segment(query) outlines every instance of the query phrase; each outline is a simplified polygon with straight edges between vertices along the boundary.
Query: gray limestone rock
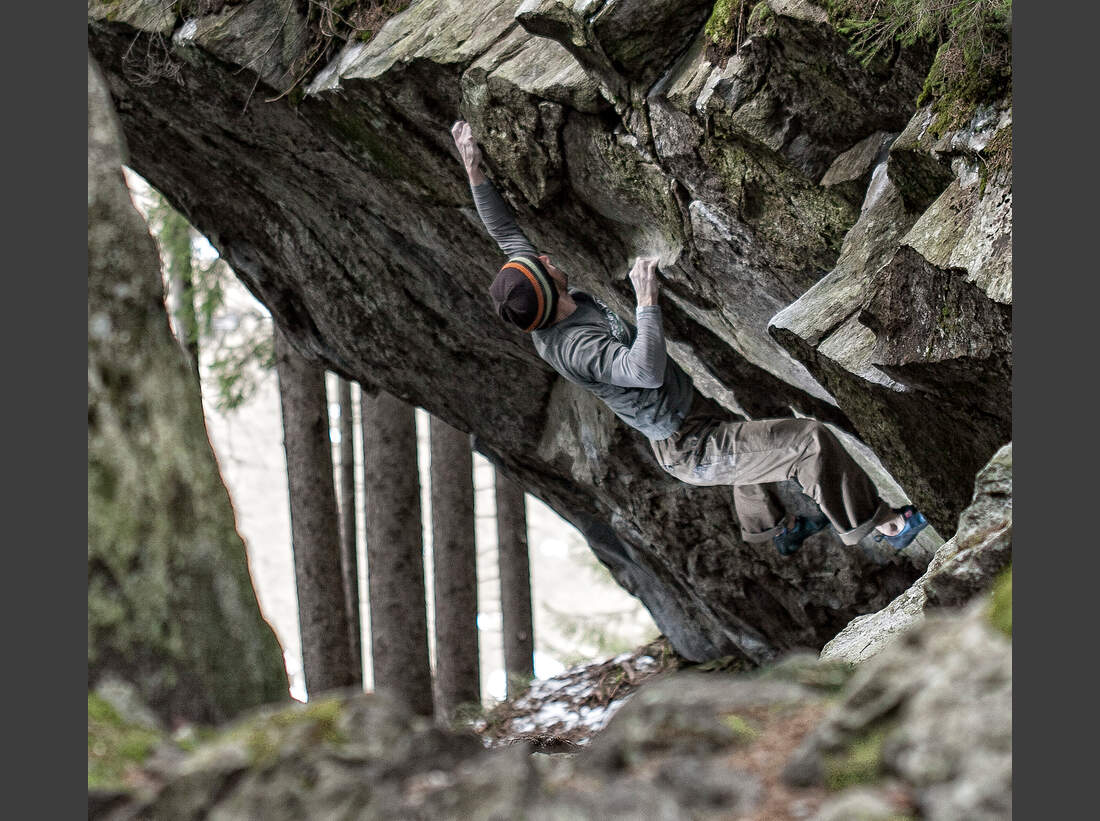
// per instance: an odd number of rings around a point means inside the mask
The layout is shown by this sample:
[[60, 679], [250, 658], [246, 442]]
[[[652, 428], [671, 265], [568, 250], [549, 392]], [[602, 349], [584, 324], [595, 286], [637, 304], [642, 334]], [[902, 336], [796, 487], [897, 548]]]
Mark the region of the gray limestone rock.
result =
[[[1006, 113], [998, 118], [979, 110], [969, 125], [932, 143], [927, 135], [931, 112], [918, 111], [873, 172], [858, 221], [847, 235], [833, 271], [770, 320], [770, 333], [826, 386], [886, 467], [938, 529], [949, 533], [970, 494], [970, 477], [1011, 437], [1011, 198], [1004, 170], [985, 180], [974, 168], [997, 159], [980, 155], [1012, 121]], [[944, 453], [952, 453], [954, 470], [939, 464]]]
[[[652, 819], [718, 821], [768, 811], [767, 817], [809, 817], [817, 809], [817, 819], [897, 818], [916, 805], [927, 819], [990, 818], [1006, 809], [1009, 743], [1006, 701], [1011, 699], [1010, 654], [1003, 634], [989, 632], [983, 604], [965, 618], [930, 620], [926, 629], [852, 674], [847, 665], [820, 662], [808, 653], [791, 654], [778, 663], [751, 673], [694, 670], [665, 674], [634, 691], [589, 747], [558, 755], [535, 754], [525, 741], [487, 750], [472, 736], [435, 727], [397, 701], [373, 694], [333, 693], [307, 705], [258, 710], [231, 725], [168, 770], [145, 793], [100, 803], [91, 818], [115, 820], [152, 817], [273, 818], [450, 819]], [[820, 790], [788, 792], [778, 803], [768, 787], [784, 748], [805, 738], [787, 775], [802, 761], [805, 784], [839, 774], [857, 786], [823, 802]], [[877, 739], [855, 764], [845, 763], [844, 749], [867, 736]]]
[[796, 683], [781, 679], [733, 680], [683, 671], [653, 683], [644, 688], [619, 710], [585, 756], [587, 766], [609, 771], [631, 770], [657, 753], [702, 756], [747, 743], [748, 738], [738, 723], [722, 720], [724, 716], [749, 708], [797, 704], [808, 696], [807, 691]]
[[976, 479], [974, 500], [961, 516], [956, 534], [935, 556], [925, 577], [924, 587], [929, 606], [961, 606], [977, 595], [987, 591], [999, 573], [1011, 563], [1012, 539], [1012, 447], [1010, 443], [1001, 449]]
[[[890, 379], [871, 359], [875, 339], [853, 311], [870, 278], [850, 230], [873, 238], [883, 225], [861, 218], [852, 194], [818, 183], [837, 157], [880, 132], [898, 133], [909, 119], [930, 55], [905, 49], [891, 67], [861, 68], [811, 3], [781, 3], [726, 67], [711, 64], [701, 29], [710, 4], [614, 3], [419, 0], [388, 21], [369, 43], [350, 41], [296, 93], [285, 95], [259, 59], [281, 30], [279, 14], [245, 27], [246, 13], [220, 9], [217, 43], [198, 37], [213, 21], [175, 19], [169, 57], [180, 64], [180, 82], [134, 83], [125, 56], [161, 35], [96, 7], [89, 12], [89, 48], [105, 66], [137, 169], [204, 233], [306, 357], [352, 380], [369, 382], [473, 435], [482, 454], [579, 528], [618, 581], [642, 601], [679, 652], [695, 660], [735, 654], [759, 664], [793, 647], [820, 647], [855, 616], [882, 608], [920, 573], [919, 561], [848, 548], [825, 532], [790, 559], [740, 540], [728, 490], [681, 486], [657, 468], [647, 442], [543, 365], [525, 335], [498, 322], [485, 291], [502, 258], [478, 221], [449, 131], [454, 119], [468, 118], [482, 144], [486, 169], [530, 237], [574, 282], [628, 316], [634, 308], [627, 273], [634, 255], [658, 254], [662, 261], [662, 302], [669, 350], [709, 396], [750, 417], [811, 415], [864, 439], [892, 473], [905, 454], [879, 450], [896, 430], [920, 429], [929, 406], [900, 417], [864, 400], [768, 332], [768, 319], [813, 290], [847, 247], [855, 281], [843, 285], [844, 337], [867, 349], [866, 370]], [[911, 499], [934, 508], [938, 485], [973, 481], [964, 440], [895, 475]], [[792, 507], [806, 502], [786, 487]]]
[[[931, 111], [913, 108], [932, 55], [918, 47], [865, 70], [814, 2], [767, 0], [735, 55], [719, 60], [700, 31], [711, 3], [563, 0], [416, 0], [367, 42], [351, 41], [288, 94], [309, 22], [290, 0], [190, 5], [189, 20], [157, 0], [89, 4], [89, 50], [102, 64], [131, 152], [129, 162], [204, 232], [306, 357], [350, 379], [374, 384], [473, 435], [478, 451], [577, 526], [619, 583], [641, 600], [681, 655], [747, 669], [809, 647], [756, 676], [680, 675], [638, 691], [589, 750], [550, 762], [522, 747], [484, 752], [478, 740], [429, 726], [378, 696], [344, 696], [255, 715], [165, 770], [163, 789], [128, 801], [114, 795], [97, 806], [112, 817], [592, 818], [722, 818], [760, 805], [761, 782], [727, 761], [752, 741], [738, 712], [813, 705], [839, 691], [841, 703], [788, 766], [790, 780], [810, 784], [844, 768], [853, 744], [916, 797], [924, 818], [1006, 817], [1010, 765], [1010, 646], [975, 607], [963, 620], [920, 615], [928, 608], [971, 601], [1011, 557], [1009, 430], [1011, 351], [1011, 167], [995, 167], [1012, 130], [1009, 110], [982, 109], [961, 129], [933, 135]], [[649, 443], [539, 361], [527, 337], [497, 321], [484, 292], [502, 258], [477, 219], [448, 129], [458, 117], [472, 122], [490, 175], [533, 242], [584, 288], [629, 316], [634, 300], [626, 275], [633, 255], [659, 255], [667, 347], [704, 393], [749, 418], [809, 414], [832, 424], [870, 466], [885, 499], [915, 501], [945, 535], [959, 528], [915, 586], [939, 540], [932, 527], [902, 556], [869, 542], [847, 549], [825, 530], [786, 560], [769, 544], [743, 544], [727, 489], [680, 485], [655, 467]], [[888, 801], [877, 785], [823, 806], [821, 818], [880, 812]], [[793, 511], [810, 504], [789, 482], [779, 490]], [[89, 315], [90, 341], [111, 319]], [[871, 658], [849, 679], [848, 663]]]
[[671, 0], [609, 0], [602, 2], [587, 0], [524, 0], [516, 11], [515, 18], [528, 32], [558, 41], [597, 79], [605, 96], [625, 119], [644, 130], [644, 112], [639, 110], [646, 92], [699, 30], [709, 14], [711, 4], [702, 0], [675, 2]]
[[792, 783], [804, 784], [819, 780], [840, 784], [854, 778], [874, 780], [891, 775], [909, 786], [923, 818], [951, 821], [958, 818], [999, 819], [1011, 817], [1011, 720], [1012, 708], [1011, 641], [989, 624], [988, 598], [974, 602], [962, 616], [930, 616], [857, 670], [835, 711], [808, 736], [787, 767], [785, 778]]
[[862, 203], [874, 170], [882, 161], [884, 151], [888, 149], [897, 135], [888, 132], [880, 131], [870, 135], [835, 158], [819, 182], [822, 186], [836, 188], [857, 205]]
[[[554, 760], [533, 755], [525, 742], [486, 751], [473, 735], [444, 730], [409, 712], [401, 702], [376, 694], [331, 693], [308, 704], [257, 710], [233, 723], [137, 793], [98, 802], [90, 817], [107, 821], [135, 818], [213, 817], [229, 820], [259, 818], [463, 819], [659, 818], [674, 821], [687, 811], [700, 818], [722, 818], [734, 809], [750, 810], [760, 798], [759, 780], [740, 771], [731, 772], [715, 754], [748, 741], [740, 726], [729, 721], [726, 712], [746, 707], [790, 703], [806, 693], [796, 685], [767, 683], [737, 687], [727, 696], [720, 676], [711, 676], [683, 691], [677, 687], [652, 694], [633, 719], [619, 725], [629, 729], [631, 755], [628, 768], [610, 765], [586, 751]], [[637, 724], [638, 717], [656, 711], [665, 718], [649, 729]], [[676, 720], [679, 705], [689, 708], [683, 721]]]
[[[414, 816], [432, 801], [432, 795], [453, 783], [445, 773], [482, 753], [482, 745], [472, 736], [449, 733], [433, 726], [429, 720], [412, 715], [401, 702], [376, 694], [329, 694], [308, 704], [262, 708], [221, 729], [217, 737], [199, 747], [175, 767], [161, 786], [138, 792], [130, 802], [107, 813], [103, 819], [209, 817], [228, 819], [268, 818], [273, 819], [354, 817], [377, 819]], [[522, 790], [522, 771], [530, 767], [524, 759], [516, 771], [514, 757], [504, 762], [494, 761], [497, 776], [508, 775], [500, 784], [500, 800], [515, 809], [513, 786]], [[479, 781], [477, 788], [484, 793], [486, 785]]]
[[824, 804], [812, 818], [811, 821], [896, 821], [900, 817], [906, 817], [898, 812], [898, 808], [876, 790], [865, 788], [853, 788], [844, 791]]

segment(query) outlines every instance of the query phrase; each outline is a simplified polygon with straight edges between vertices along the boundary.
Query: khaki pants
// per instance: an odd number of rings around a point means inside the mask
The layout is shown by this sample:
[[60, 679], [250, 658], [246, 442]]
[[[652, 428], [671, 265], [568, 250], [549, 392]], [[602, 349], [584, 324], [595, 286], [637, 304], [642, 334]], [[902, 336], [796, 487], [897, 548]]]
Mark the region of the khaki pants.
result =
[[766, 541], [780, 531], [785, 513], [775, 491], [774, 483], [792, 478], [815, 501], [845, 544], [855, 544], [875, 527], [895, 516], [889, 505], [882, 501], [869, 477], [824, 424], [812, 419], [741, 420], [696, 391], [694, 403], [680, 430], [670, 438], [650, 442], [659, 463], [669, 474], [692, 485], [732, 485], [736, 512], [745, 541]]

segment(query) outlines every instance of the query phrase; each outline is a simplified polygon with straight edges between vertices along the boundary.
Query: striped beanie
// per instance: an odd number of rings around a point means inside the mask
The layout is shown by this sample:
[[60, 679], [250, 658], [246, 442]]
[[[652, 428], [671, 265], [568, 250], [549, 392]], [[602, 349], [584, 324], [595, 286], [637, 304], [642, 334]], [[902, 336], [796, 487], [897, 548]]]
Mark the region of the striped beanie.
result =
[[501, 318], [528, 332], [548, 326], [556, 313], [558, 294], [556, 286], [539, 259], [533, 255], [522, 254], [512, 256], [500, 270], [489, 289], [496, 311]]

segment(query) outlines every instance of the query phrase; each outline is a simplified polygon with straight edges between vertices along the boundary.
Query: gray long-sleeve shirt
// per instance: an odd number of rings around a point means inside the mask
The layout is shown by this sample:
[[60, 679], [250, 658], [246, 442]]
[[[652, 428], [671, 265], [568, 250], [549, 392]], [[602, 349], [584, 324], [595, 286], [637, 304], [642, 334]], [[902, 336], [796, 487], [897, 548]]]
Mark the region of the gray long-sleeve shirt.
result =
[[[561, 375], [596, 395], [621, 419], [652, 440], [666, 439], [678, 430], [691, 405], [694, 391], [690, 377], [666, 354], [660, 306], [645, 306], [636, 308], [637, 328], [623, 321], [600, 301], [585, 292], [571, 288], [570, 294], [578, 305], [576, 311], [545, 329], [532, 332], [532, 339], [538, 354]], [[518, 227], [511, 212], [489, 181], [472, 187], [476, 208], [489, 234], [507, 255], [522, 253], [537, 255], [537, 251]]]

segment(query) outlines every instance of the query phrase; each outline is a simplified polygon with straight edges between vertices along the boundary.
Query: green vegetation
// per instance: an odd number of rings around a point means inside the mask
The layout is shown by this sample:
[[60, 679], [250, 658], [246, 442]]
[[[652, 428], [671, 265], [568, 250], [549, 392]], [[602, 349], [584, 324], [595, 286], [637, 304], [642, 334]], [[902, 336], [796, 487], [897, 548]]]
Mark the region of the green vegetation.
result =
[[174, 294], [184, 308], [174, 318], [184, 326], [177, 330], [185, 345], [193, 344], [208, 353], [209, 370], [218, 387], [212, 399], [220, 411], [234, 410], [250, 400], [259, 387], [264, 375], [274, 369], [274, 344], [269, 319], [254, 311], [239, 313], [237, 327], [229, 331], [219, 329], [217, 319], [224, 312], [226, 284], [234, 277], [226, 262], [219, 258], [205, 264], [196, 252], [193, 240], [198, 235], [182, 215], [175, 211], [160, 193], [150, 187], [151, 204], [146, 216], [158, 245], [171, 287], [183, 286], [183, 292]]
[[768, 21], [774, 18], [774, 14], [766, 2], [753, 3], [748, 0], [717, 0], [704, 29], [706, 34], [717, 50], [720, 57], [724, 58], [736, 52], [740, 46], [751, 34], [766, 32]]
[[1007, 637], [1012, 638], [1012, 568], [1010, 564], [998, 577], [993, 586], [987, 611], [987, 615], [990, 622], [995, 628], [1003, 632]]
[[744, 0], [717, 0], [713, 8], [711, 16], [705, 25], [704, 30], [711, 42], [723, 49], [729, 49], [737, 43], [740, 26], [743, 24], [743, 12], [745, 4]]
[[328, 697], [299, 706], [295, 705], [247, 722], [230, 733], [228, 738], [242, 738], [253, 764], [262, 765], [272, 763], [277, 759], [283, 743], [289, 733], [295, 729], [303, 730], [312, 743], [328, 742], [334, 744], [342, 744], [348, 740], [346, 734], [337, 726], [343, 703], [338, 697]]
[[146, 760], [162, 739], [161, 733], [146, 726], [124, 720], [113, 706], [97, 694], [88, 693], [88, 789], [125, 789], [128, 774]]
[[897, 45], [908, 47], [924, 42], [937, 46], [936, 56], [916, 105], [931, 104], [937, 116], [931, 130], [936, 136], [964, 124], [977, 105], [991, 103], [1011, 93], [1011, 0], [827, 0], [830, 18], [837, 29], [851, 40], [851, 50], [865, 66]]
[[163, 734], [149, 727], [124, 720], [110, 703], [98, 695], [90, 693], [88, 697], [88, 787], [102, 789], [124, 789], [128, 787], [127, 779], [143, 765], [160, 743], [174, 743], [185, 752], [193, 752], [206, 743], [242, 744], [253, 764], [260, 766], [274, 762], [291, 732], [313, 743], [343, 744], [348, 736], [339, 726], [342, 704], [340, 697], [324, 698], [249, 719], [223, 733], [209, 727], [194, 727], [187, 737], [169, 742]]
[[731, 730], [740, 743], [750, 743], [756, 739], [759, 735], [759, 731], [748, 723], [744, 718], [735, 714], [728, 714], [720, 717], [721, 722]]
[[[924, 42], [937, 50], [916, 105], [931, 105], [936, 115], [931, 131], [934, 137], [964, 124], [978, 105], [992, 103], [1011, 94], [1011, 32], [1012, 0], [823, 0], [833, 27], [851, 41], [850, 51], [866, 68], [887, 66], [897, 47], [912, 47]], [[752, 3], [747, 0], [717, 0], [704, 29], [720, 61], [735, 53], [750, 35], [769, 34], [775, 15], [766, 2]]]
[[172, 741], [182, 750], [188, 753], [193, 752], [202, 745], [215, 739], [219, 731], [214, 727], [199, 725], [187, 725], [173, 733]]
[[824, 766], [826, 787], [836, 792], [853, 785], [872, 782], [878, 780], [882, 774], [882, 747], [887, 731], [886, 727], [880, 726], [871, 729], [856, 739], [845, 749], [825, 757]]
[[275, 367], [272, 335], [254, 335], [238, 345], [224, 346], [219, 349], [219, 357], [211, 362], [210, 368], [216, 380], [218, 392], [214, 402], [220, 410], [233, 410], [245, 403], [254, 395], [259, 386], [259, 378], [252, 368], [262, 372], [271, 370]]

